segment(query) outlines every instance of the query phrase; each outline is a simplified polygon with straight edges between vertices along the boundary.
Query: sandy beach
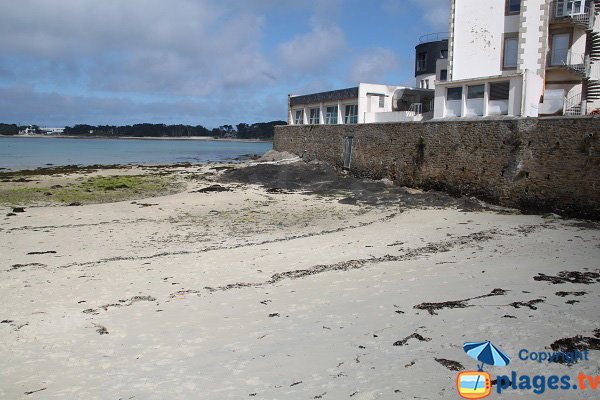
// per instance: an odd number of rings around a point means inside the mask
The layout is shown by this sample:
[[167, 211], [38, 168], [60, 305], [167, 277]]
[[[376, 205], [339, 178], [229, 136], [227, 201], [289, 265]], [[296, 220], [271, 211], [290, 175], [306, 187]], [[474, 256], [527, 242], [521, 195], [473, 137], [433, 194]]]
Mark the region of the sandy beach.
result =
[[[340, 175], [322, 163], [206, 165], [157, 168], [133, 167], [26, 177], [43, 186], [100, 175], [161, 174], [177, 182], [168, 193], [99, 204], [0, 205], [0, 352], [0, 399], [455, 399], [457, 371], [476, 370], [477, 362], [463, 353], [463, 342], [491, 340], [513, 359], [509, 367], [485, 367], [492, 377], [511, 374], [546, 375], [600, 375], [600, 223], [564, 219], [555, 215], [523, 215], [517, 211], [490, 206], [473, 199], [455, 199], [443, 194], [393, 187], [386, 182], [368, 182]], [[518, 359], [521, 349], [537, 352], [575, 349], [589, 349], [589, 359], [572, 365]], [[530, 390], [507, 390], [500, 396], [493, 385], [491, 398], [597, 399], [599, 391], [549, 390], [539, 396]]]

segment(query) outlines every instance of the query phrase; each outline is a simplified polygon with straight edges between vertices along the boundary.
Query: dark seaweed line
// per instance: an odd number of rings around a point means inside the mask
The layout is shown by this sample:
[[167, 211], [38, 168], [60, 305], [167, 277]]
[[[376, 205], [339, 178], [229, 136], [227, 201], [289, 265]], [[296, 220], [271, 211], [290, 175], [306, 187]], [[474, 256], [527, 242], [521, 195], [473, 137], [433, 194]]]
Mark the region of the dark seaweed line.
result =
[[494, 228], [490, 230], [478, 232], [459, 237], [455, 239], [435, 243], [431, 243], [425, 246], [409, 250], [405, 253], [401, 255], [386, 255], [379, 257], [374, 257], [340, 262], [332, 264], [318, 265], [305, 269], [291, 271], [273, 274], [269, 280], [263, 282], [249, 283], [234, 283], [214, 288], [210, 287], [205, 287], [209, 292], [224, 291], [234, 289], [249, 287], [260, 287], [274, 284], [287, 279], [298, 279], [317, 274], [335, 271], [345, 271], [359, 269], [371, 265], [387, 262], [397, 262], [411, 260], [423, 256], [433, 254], [440, 252], [446, 252], [458, 246], [465, 246], [473, 242], [481, 242], [490, 240], [502, 233]]
[[145, 260], [179, 255], [200, 254], [213, 251], [230, 250], [241, 248], [257, 246], [313, 237], [336, 233], [351, 229], [355, 229], [391, 220], [401, 213], [393, 213], [384, 217], [368, 222], [362, 222], [358, 224], [339, 228], [312, 233], [308, 233], [300, 235], [289, 236], [282, 238], [267, 240], [260, 242], [239, 244], [230, 246], [209, 246], [199, 250], [186, 250], [170, 252], [162, 252], [146, 256], [132, 257], [114, 257], [81, 263], [72, 263], [57, 267], [60, 268], [67, 268], [79, 266], [83, 267], [87, 267], [105, 263], [120, 261]]
[[143, 218], [138, 219], [125, 221], [119, 220], [105, 221], [96, 223], [84, 224], [70, 224], [66, 225], [46, 226], [25, 226], [12, 228], [4, 230], [0, 229], [0, 232], [4, 231], [8, 233], [16, 231], [25, 230], [33, 230], [52, 229], [73, 228], [86, 227], [99, 226], [113, 224], [128, 224], [142, 222], [161, 222], [158, 220]]

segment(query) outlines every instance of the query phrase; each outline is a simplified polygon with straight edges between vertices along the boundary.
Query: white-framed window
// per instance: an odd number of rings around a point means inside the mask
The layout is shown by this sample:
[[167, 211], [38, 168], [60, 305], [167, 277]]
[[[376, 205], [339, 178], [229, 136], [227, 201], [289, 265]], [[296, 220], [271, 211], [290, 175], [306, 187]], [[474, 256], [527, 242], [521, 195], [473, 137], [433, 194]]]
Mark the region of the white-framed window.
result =
[[298, 125], [302, 125], [304, 122], [304, 110], [297, 110], [295, 111], [294, 124]]
[[462, 95], [463, 87], [454, 87], [452, 88], [447, 88], [446, 103], [446, 116], [455, 117], [462, 117]]
[[489, 88], [488, 115], [508, 115], [508, 111], [510, 92], [510, 81], [502, 81], [500, 82], [494, 82], [490, 83]]
[[320, 109], [318, 108], [312, 108], [311, 110], [310, 108], [310, 113], [309, 124], [316, 125], [320, 124]]
[[329, 125], [337, 124], [338, 122], [338, 106], [327, 106], [326, 109], [325, 124], [331, 124]]
[[354, 124], [358, 123], [358, 105], [354, 104], [352, 105], [347, 105], [345, 106], [345, 110], [344, 123], [347, 124]]
[[379, 108], [384, 108], [385, 106], [385, 96], [379, 96]]
[[467, 93], [466, 116], [483, 116], [484, 112], [484, 104], [485, 88], [485, 84], [481, 84], [479, 85], [471, 85], [467, 87]]

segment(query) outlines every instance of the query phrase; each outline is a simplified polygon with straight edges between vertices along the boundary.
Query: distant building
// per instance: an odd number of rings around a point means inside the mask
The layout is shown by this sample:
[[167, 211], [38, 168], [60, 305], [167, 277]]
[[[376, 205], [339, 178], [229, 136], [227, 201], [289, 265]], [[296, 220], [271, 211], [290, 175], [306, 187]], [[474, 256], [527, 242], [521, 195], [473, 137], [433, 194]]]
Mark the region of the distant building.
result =
[[422, 89], [435, 89], [435, 81], [447, 81], [448, 57], [448, 33], [445, 32], [423, 35], [419, 40], [419, 44], [415, 48], [415, 71], [416, 87]]
[[427, 113], [431, 113], [430, 107], [435, 93], [431, 90], [420, 90], [397, 86], [360, 83], [357, 87], [304, 95], [290, 95], [288, 107], [288, 121], [290, 125], [348, 124], [384, 122], [419, 121], [426, 117]]
[[451, 8], [448, 50], [448, 80], [444, 82], [441, 78], [436, 81], [435, 118], [506, 115], [511, 116], [536, 117], [540, 115], [584, 115], [600, 107], [600, 0], [451, 0]]

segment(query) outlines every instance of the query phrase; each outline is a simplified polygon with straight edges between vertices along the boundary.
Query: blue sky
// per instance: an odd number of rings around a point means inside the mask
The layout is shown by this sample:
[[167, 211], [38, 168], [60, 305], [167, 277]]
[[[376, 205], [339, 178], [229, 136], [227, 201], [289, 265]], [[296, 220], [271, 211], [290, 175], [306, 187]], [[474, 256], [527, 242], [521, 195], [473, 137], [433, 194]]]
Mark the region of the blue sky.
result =
[[60, 126], [78, 123], [122, 125], [142, 122], [202, 125], [211, 128], [224, 124], [251, 123], [286, 118], [287, 93], [299, 94], [353, 86], [360, 82], [414, 85], [414, 47], [422, 34], [447, 30], [449, 0], [80, 0], [19, 0], [0, 3], [0, 122]]

